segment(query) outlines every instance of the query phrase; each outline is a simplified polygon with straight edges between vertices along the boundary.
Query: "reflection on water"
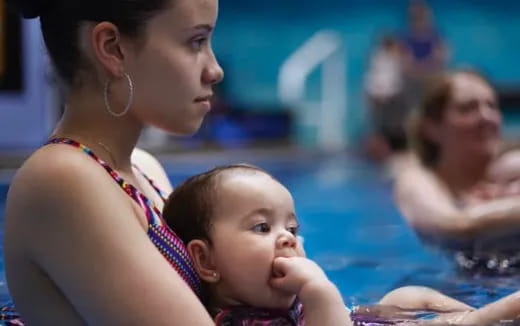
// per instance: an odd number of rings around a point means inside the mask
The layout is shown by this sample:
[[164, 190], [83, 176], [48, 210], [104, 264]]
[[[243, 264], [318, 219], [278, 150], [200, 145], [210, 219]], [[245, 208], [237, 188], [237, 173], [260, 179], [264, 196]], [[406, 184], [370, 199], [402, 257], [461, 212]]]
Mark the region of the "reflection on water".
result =
[[454, 261], [460, 268], [470, 273], [477, 274], [502, 275], [513, 275], [518, 274], [520, 267], [520, 252], [514, 251], [497, 251], [499, 252], [491, 251], [482, 250], [475, 252], [461, 251], [454, 253]]

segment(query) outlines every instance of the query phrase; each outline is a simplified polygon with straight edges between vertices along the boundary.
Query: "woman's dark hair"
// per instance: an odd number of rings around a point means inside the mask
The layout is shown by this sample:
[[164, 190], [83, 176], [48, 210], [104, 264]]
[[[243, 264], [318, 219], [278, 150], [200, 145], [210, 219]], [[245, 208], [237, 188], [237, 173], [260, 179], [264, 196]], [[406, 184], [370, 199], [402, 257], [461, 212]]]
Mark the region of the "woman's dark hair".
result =
[[457, 70], [444, 73], [432, 81], [425, 93], [421, 103], [417, 111], [412, 114], [408, 127], [408, 137], [412, 148], [418, 156], [422, 164], [428, 167], [434, 166], [438, 161], [440, 157], [440, 147], [426, 135], [424, 128], [425, 123], [427, 120], [439, 123], [442, 121], [445, 115], [446, 109], [453, 97], [453, 83], [456, 76], [463, 75], [467, 75], [472, 76], [481, 80], [492, 88], [491, 83], [479, 72], [472, 70]]
[[260, 172], [269, 175], [269, 173], [262, 169], [253, 165], [245, 164], [234, 164], [230, 165], [220, 166], [206, 172], [191, 177], [187, 179], [174, 189], [165, 204], [163, 212], [163, 217], [168, 225], [172, 228], [182, 241], [186, 244], [195, 239], [205, 240], [212, 244], [209, 236], [214, 210], [215, 203], [217, 199], [219, 182], [225, 173], [255, 173]]
[[85, 64], [85, 59], [82, 55], [79, 48], [79, 31], [80, 23], [85, 21], [98, 22], [107, 21], [113, 23], [123, 35], [133, 38], [138, 38], [142, 33], [149, 19], [170, 6], [171, 0], [7, 0], [8, 4], [17, 9], [23, 17], [28, 18], [40, 17], [42, 34], [51, 58], [60, 76], [67, 84], [72, 85], [76, 81], [77, 73]]

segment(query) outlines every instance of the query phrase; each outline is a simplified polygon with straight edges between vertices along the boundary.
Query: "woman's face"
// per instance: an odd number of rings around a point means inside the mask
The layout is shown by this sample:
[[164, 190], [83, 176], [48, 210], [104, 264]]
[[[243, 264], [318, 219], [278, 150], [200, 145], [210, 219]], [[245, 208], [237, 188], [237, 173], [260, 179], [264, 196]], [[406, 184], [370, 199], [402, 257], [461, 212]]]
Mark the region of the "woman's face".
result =
[[173, 0], [172, 6], [149, 21], [145, 33], [144, 44], [128, 59], [126, 68], [134, 83], [135, 93], [135, 100], [130, 112], [140, 121], [160, 128], [173, 133], [184, 135], [193, 133], [197, 131], [205, 115], [210, 109], [210, 99], [213, 93], [212, 86], [223, 78], [223, 72], [216, 60], [211, 47], [211, 38], [218, 12], [218, 0]]
[[476, 76], [468, 74], [458, 74], [453, 77], [452, 86], [452, 95], [451, 99], [448, 103], [442, 119], [435, 129], [436, 137], [441, 150], [441, 156], [449, 152], [458, 153], [462, 153], [470, 155], [494, 155], [495, 151], [500, 140], [500, 129], [502, 121], [502, 117], [499, 109], [495, 92], [485, 81]]

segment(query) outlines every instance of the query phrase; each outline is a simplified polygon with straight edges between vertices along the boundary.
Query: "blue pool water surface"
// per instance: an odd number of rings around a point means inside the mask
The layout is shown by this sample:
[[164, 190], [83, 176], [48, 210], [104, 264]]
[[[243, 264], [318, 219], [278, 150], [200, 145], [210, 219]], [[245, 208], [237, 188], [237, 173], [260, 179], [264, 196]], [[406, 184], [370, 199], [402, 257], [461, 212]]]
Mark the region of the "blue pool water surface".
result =
[[460, 275], [454, 268], [451, 258], [423, 245], [404, 222], [393, 200], [392, 191], [393, 184], [391, 179], [381, 167], [358, 157], [346, 154], [326, 156], [303, 154], [297, 155], [259, 156], [208, 157], [197, 162], [177, 160], [166, 161], [165, 165], [175, 185], [187, 176], [206, 170], [216, 165], [244, 161], [258, 165], [270, 172], [284, 184], [293, 194], [307, 255], [319, 263], [333, 282], [338, 286], [348, 305], [373, 304], [391, 289], [406, 285], [422, 285], [434, 288], [474, 306], [481, 306], [517, 290], [520, 284], [520, 277], [480, 277]]
[[[333, 282], [337, 285], [349, 306], [374, 303], [390, 290], [403, 285], [423, 285], [432, 287], [475, 306], [481, 306], [515, 291], [520, 283], [520, 277], [498, 278], [472, 277], [460, 275], [453, 268], [450, 259], [422, 245], [415, 235], [405, 225], [393, 201], [391, 180], [380, 167], [351, 155], [283, 154], [249, 155], [237, 154], [222, 156], [209, 155], [179, 158], [171, 157], [161, 159], [174, 185], [190, 175], [204, 171], [216, 165], [240, 162], [254, 163], [269, 171], [289, 189], [294, 197], [307, 255], [319, 263]], [[3, 226], [5, 199], [8, 185], [0, 185], [0, 222]], [[7, 288], [4, 276], [0, 280], [0, 299], [7, 299]], [[0, 262], [0, 271], [4, 270], [3, 258]]]

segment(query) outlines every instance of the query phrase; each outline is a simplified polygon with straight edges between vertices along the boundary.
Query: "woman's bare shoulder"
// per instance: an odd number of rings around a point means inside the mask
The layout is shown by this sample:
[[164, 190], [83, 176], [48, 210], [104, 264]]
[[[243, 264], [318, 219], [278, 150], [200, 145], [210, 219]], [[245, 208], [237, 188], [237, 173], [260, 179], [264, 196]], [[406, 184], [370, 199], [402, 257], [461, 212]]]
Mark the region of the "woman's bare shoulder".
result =
[[50, 188], [57, 187], [61, 184], [72, 188], [86, 179], [102, 175], [106, 175], [106, 171], [94, 160], [88, 156], [82, 151], [75, 148], [57, 145], [49, 145], [38, 150], [26, 160], [14, 176], [12, 183], [11, 188], [28, 191], [33, 190], [42, 190], [48, 187]]
[[[73, 148], [54, 148], [50, 147], [33, 154], [20, 170], [14, 181], [8, 205], [6, 227], [11, 257], [21, 252], [49, 276], [88, 324], [133, 325], [141, 324], [168, 325], [210, 325], [210, 319], [203, 307], [179, 275], [175, 272], [150, 240], [139, 222], [131, 200], [109, 176], [102, 167], [83, 153]], [[19, 240], [21, 232], [23, 240]]]
[[418, 189], [431, 188], [437, 188], [442, 187], [442, 183], [440, 181], [431, 170], [424, 166], [420, 164], [409, 165], [400, 172], [396, 180], [396, 192], [403, 192], [414, 191]]
[[170, 182], [166, 172], [161, 164], [153, 155], [148, 152], [144, 150], [136, 147], [132, 153], [132, 162], [136, 165], [149, 177], [164, 191], [169, 194], [172, 190], [172, 186]]
[[[6, 220], [10, 220], [15, 215], [17, 220], [25, 220], [25, 222], [36, 223], [44, 219], [49, 223], [63, 214], [57, 213], [77, 210], [78, 205], [87, 207], [95, 205], [94, 200], [96, 193], [101, 193], [117, 205], [118, 199], [122, 204], [125, 197], [117, 192], [119, 187], [108, 175], [105, 169], [79, 149], [57, 145], [50, 145], [36, 151], [22, 166], [17, 172], [10, 186], [7, 201], [7, 207]], [[51, 215], [50, 212], [57, 212]]]
[[396, 182], [394, 193], [396, 202], [402, 214], [408, 222], [416, 228], [428, 232], [449, 232], [454, 226], [453, 217], [459, 216], [460, 212], [455, 206], [454, 199], [447, 187], [434, 173], [427, 168], [420, 166], [416, 166], [401, 174]]

